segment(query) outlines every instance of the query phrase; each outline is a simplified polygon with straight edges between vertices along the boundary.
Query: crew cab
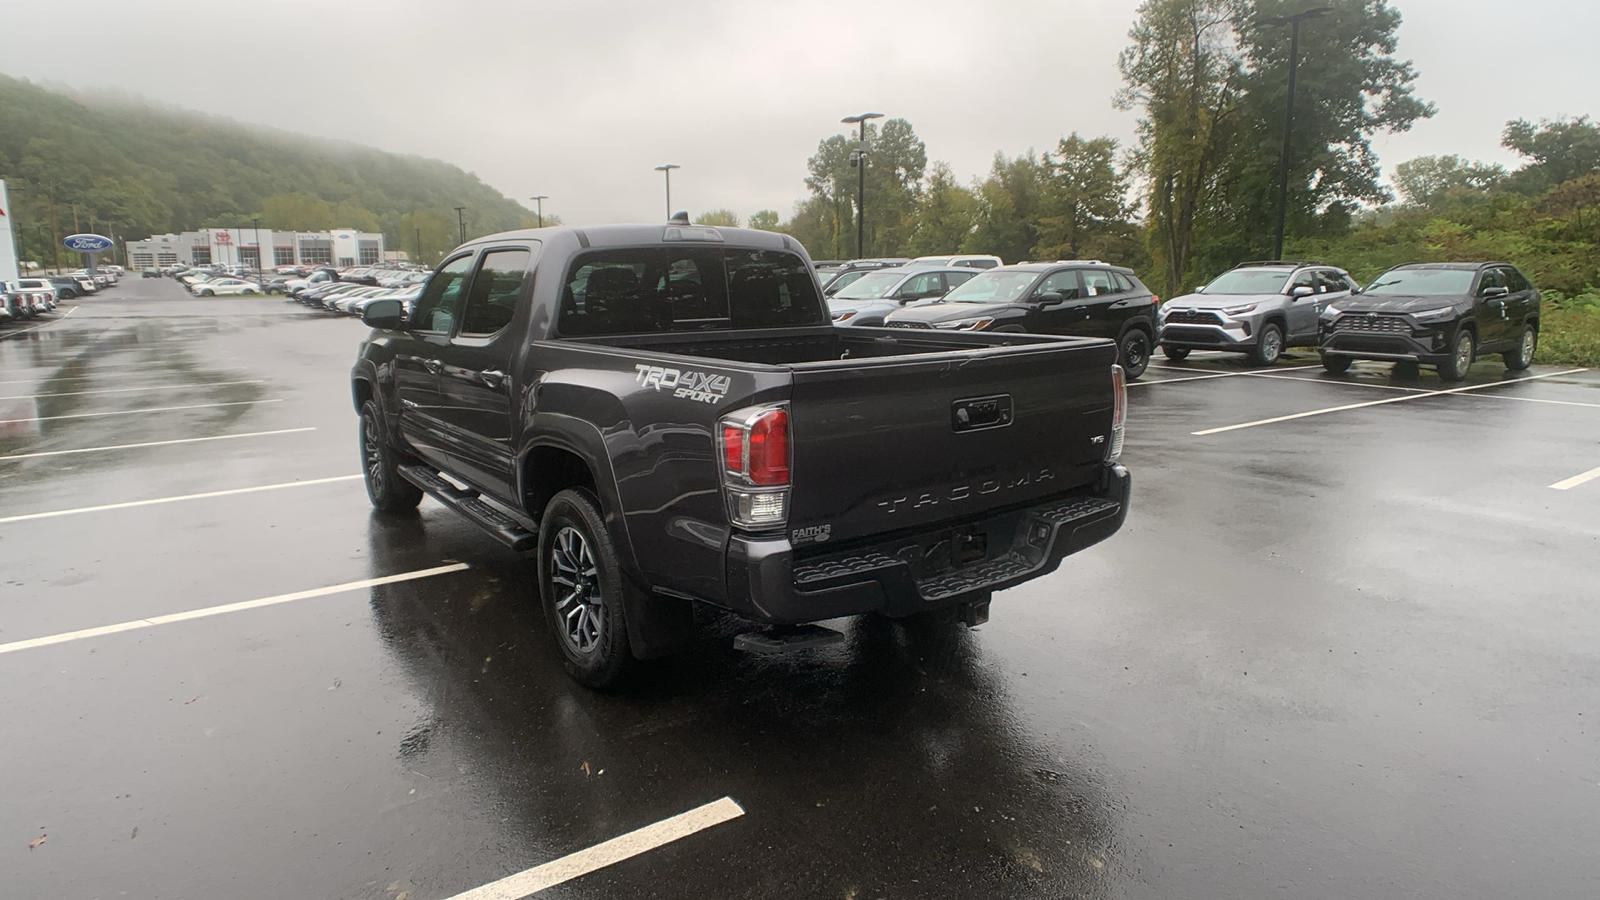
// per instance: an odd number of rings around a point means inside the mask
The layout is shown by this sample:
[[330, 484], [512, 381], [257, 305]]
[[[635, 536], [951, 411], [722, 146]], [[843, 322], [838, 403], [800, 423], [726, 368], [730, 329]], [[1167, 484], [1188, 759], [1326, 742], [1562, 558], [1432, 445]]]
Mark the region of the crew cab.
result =
[[769, 627], [736, 639], [743, 649], [769, 653], [840, 636], [810, 623], [861, 613], [986, 621], [992, 592], [1047, 574], [1068, 555], [1113, 535], [1125, 518], [1131, 478], [1120, 464], [1125, 398], [1115, 342], [1058, 336], [833, 327], [806, 251], [787, 235], [693, 225], [682, 219], [667, 224], [544, 228], [479, 238], [447, 254], [406, 316], [399, 300], [374, 300], [361, 311], [370, 328], [351, 373], [367, 490], [379, 511], [408, 511], [428, 493], [517, 551], [535, 551], [543, 610], [570, 674], [592, 688], [613, 685], [639, 659], [680, 651], [694, 639], [694, 603], [710, 604]]

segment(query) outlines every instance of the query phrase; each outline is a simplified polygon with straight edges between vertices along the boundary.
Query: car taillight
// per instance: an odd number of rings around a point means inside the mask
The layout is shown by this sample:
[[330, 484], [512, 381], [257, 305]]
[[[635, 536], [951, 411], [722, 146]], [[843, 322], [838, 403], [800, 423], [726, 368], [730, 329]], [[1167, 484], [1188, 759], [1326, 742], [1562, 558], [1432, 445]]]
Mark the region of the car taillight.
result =
[[1121, 366], [1114, 363], [1112, 367], [1113, 403], [1113, 412], [1112, 431], [1106, 456], [1107, 463], [1115, 462], [1119, 457], [1123, 449], [1127, 408], [1125, 375]]
[[1161, 302], [1160, 296], [1152, 294], [1152, 306], [1159, 306]]
[[730, 520], [737, 526], [753, 529], [776, 528], [787, 522], [788, 490], [790, 479], [790, 445], [787, 408], [780, 405], [750, 408], [731, 413], [719, 422], [719, 447]]

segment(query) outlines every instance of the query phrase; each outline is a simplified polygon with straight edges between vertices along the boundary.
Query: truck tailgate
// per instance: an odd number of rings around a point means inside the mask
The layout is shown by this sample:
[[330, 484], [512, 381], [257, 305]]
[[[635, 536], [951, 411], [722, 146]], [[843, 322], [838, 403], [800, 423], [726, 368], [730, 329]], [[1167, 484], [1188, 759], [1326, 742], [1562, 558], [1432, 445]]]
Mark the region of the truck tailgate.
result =
[[794, 545], [842, 541], [956, 521], [1065, 492], [1092, 482], [1103, 463], [1112, 426], [1114, 345], [1103, 340], [1063, 339], [1048, 342], [945, 353], [794, 365], [790, 413], [793, 453], [789, 530]]

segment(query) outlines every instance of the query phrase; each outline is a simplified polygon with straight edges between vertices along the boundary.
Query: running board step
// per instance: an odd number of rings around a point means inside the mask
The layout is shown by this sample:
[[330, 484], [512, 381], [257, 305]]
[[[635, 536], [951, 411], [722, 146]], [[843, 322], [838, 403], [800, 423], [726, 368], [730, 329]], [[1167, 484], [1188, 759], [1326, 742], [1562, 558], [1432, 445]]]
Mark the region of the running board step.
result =
[[406, 465], [397, 468], [401, 476], [436, 500], [467, 518], [514, 551], [522, 552], [535, 549], [538, 535], [481, 499], [476, 491], [454, 487], [434, 470], [424, 465]]
[[764, 632], [746, 633], [734, 636], [734, 648], [741, 651], [761, 655], [773, 655], [827, 646], [842, 642], [844, 634], [816, 625], [777, 627]]

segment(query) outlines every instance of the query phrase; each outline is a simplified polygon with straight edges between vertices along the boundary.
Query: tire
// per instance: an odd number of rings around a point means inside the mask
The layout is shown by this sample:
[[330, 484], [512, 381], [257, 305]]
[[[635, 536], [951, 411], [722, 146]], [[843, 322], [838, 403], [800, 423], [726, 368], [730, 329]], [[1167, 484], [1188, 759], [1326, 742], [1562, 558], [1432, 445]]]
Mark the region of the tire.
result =
[[1276, 364], [1281, 356], [1284, 348], [1284, 341], [1282, 328], [1274, 322], [1264, 324], [1258, 338], [1257, 345], [1249, 352], [1248, 357], [1251, 364], [1258, 366], [1270, 366]]
[[1537, 347], [1537, 330], [1531, 325], [1525, 325], [1518, 341], [1517, 349], [1503, 354], [1504, 363], [1508, 370], [1519, 371], [1527, 369], [1532, 363]]
[[1327, 373], [1336, 374], [1344, 374], [1350, 369], [1353, 361], [1351, 357], [1343, 356], [1331, 356], [1324, 354], [1321, 357], [1321, 363]]
[[622, 575], [620, 557], [605, 527], [597, 501], [588, 491], [570, 488], [555, 495], [546, 507], [540, 523], [538, 556], [540, 593], [546, 618], [568, 674], [581, 685], [600, 691], [616, 686], [626, 678], [635, 662], [629, 643], [625, 611], [627, 591], [631, 589]]
[[364, 480], [369, 498], [374, 508], [382, 512], [400, 512], [416, 509], [424, 493], [399, 475], [396, 454], [382, 425], [382, 420], [374, 401], [368, 400], [362, 404], [360, 413], [359, 438]]
[[1475, 357], [1475, 340], [1471, 331], [1462, 327], [1457, 333], [1452, 343], [1453, 352], [1447, 360], [1438, 364], [1437, 369], [1441, 380], [1449, 382], [1459, 382], [1465, 378]]
[[1166, 359], [1173, 361], [1183, 361], [1190, 355], [1191, 349], [1167, 346], [1162, 346], [1162, 352]]
[[214, 291], [210, 289], [203, 289], [199, 292], [199, 296], [204, 297], [214, 297]]
[[1141, 328], [1133, 327], [1126, 332], [1119, 343], [1118, 354], [1119, 361], [1123, 368], [1125, 377], [1129, 380], [1137, 380], [1146, 370], [1150, 362], [1151, 342], [1149, 334]]

